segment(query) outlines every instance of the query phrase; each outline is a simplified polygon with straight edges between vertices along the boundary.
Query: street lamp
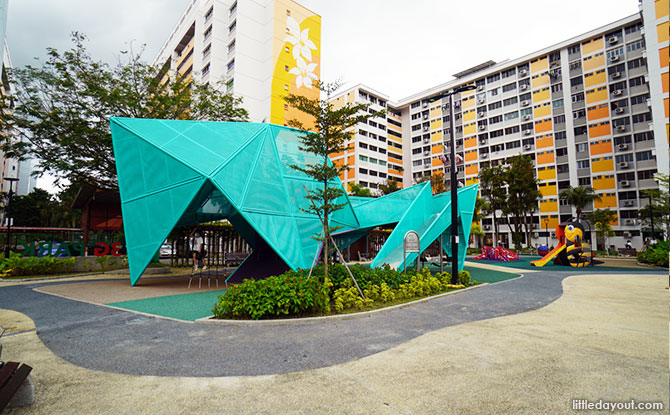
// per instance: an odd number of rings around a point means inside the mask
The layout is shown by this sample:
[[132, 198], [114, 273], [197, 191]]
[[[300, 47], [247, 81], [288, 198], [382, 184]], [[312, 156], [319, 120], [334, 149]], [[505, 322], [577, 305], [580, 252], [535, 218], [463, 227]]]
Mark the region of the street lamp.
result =
[[9, 189], [7, 211], [6, 209], [5, 219], [7, 223], [7, 242], [5, 247], [4, 254], [5, 258], [9, 258], [10, 254], [11, 236], [11, 226], [12, 222], [11, 217], [11, 205], [13, 194], [13, 182], [18, 181], [18, 178], [5, 177], [4, 180], [9, 182]]
[[457, 178], [456, 163], [455, 146], [455, 131], [453, 105], [453, 95], [459, 93], [476, 89], [474, 85], [466, 85], [450, 90], [429, 99], [430, 103], [449, 96], [450, 133], [451, 137], [450, 164], [451, 196], [451, 236], [452, 258], [452, 284], [458, 284], [458, 223]]
[[545, 225], [546, 243], [547, 249], [549, 246], [548, 242], [549, 236], [548, 227], [549, 219], [550, 218], [546, 217], [543, 220]]

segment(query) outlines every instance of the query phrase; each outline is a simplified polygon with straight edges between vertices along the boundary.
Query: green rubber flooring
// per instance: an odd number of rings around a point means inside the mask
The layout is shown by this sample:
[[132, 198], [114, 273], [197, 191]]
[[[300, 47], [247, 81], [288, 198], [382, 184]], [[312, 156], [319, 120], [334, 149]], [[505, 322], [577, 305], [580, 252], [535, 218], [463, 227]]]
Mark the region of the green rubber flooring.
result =
[[[503, 281], [514, 278], [519, 277], [519, 273], [504, 272], [469, 266], [465, 265], [464, 270], [470, 272], [471, 281], [476, 281], [484, 283], [493, 283]], [[429, 267], [432, 273], [439, 272], [439, 266], [435, 266], [430, 263]], [[447, 272], [451, 272], [450, 265], [446, 265], [443, 269]]]
[[107, 305], [140, 312], [183, 320], [190, 321], [213, 315], [211, 311], [217, 301], [218, 296], [224, 294], [226, 290], [220, 290], [165, 296], [111, 303]]
[[[510, 261], [506, 262], [502, 261], [484, 260], [475, 260], [469, 257], [465, 260], [477, 263], [494, 265], [503, 267], [533, 270], [539, 270], [574, 271], [579, 268], [576, 268], [554, 264], [553, 261], [549, 261], [544, 267], [535, 267], [529, 264], [533, 261], [543, 258], [540, 256], [534, 255], [532, 256], [520, 256], [519, 261]], [[601, 264], [594, 264], [593, 267], [580, 268], [588, 273], [588, 270], [599, 271], [612, 271], [621, 273], [630, 272], [640, 273], [641, 272], [656, 272], [660, 269], [630, 268], [605, 266]]]

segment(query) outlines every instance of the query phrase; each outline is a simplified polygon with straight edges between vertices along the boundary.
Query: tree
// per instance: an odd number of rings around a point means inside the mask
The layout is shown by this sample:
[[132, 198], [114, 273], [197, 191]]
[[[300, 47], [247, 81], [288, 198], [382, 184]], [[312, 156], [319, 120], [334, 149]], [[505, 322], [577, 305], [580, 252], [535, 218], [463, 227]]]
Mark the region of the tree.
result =
[[651, 203], [640, 209], [638, 216], [647, 226], [651, 226], [651, 217], [653, 216], [656, 231], [661, 230], [665, 226], [665, 233], [670, 234], [670, 211], [669, 176], [667, 174], [657, 173], [655, 177], [659, 184], [659, 189], [643, 190], [644, 195], [651, 198]]
[[16, 85], [16, 95], [4, 98], [0, 105], [3, 116], [0, 122], [2, 136], [19, 138], [3, 141], [3, 148], [8, 157], [37, 159], [36, 173], [50, 172], [55, 175], [59, 184], [63, 180], [88, 182], [101, 188], [114, 189], [118, 187], [110, 130], [109, 117], [121, 117], [171, 119], [188, 119], [222, 121], [246, 121], [248, 116], [239, 99], [219, 91], [211, 85], [203, 85], [191, 79], [190, 75], [186, 77], [165, 72], [142, 61], [141, 53], [121, 52], [125, 60], [114, 67], [90, 57], [84, 45], [87, 36], [76, 32], [72, 34], [73, 48], [62, 53], [52, 48], [47, 49], [48, 58], [41, 67], [28, 66], [12, 71], [12, 78]]
[[323, 252], [324, 274], [328, 276], [329, 240], [332, 232], [339, 228], [330, 226], [329, 221], [332, 213], [344, 207], [345, 203], [337, 203], [337, 199], [344, 195], [344, 191], [334, 180], [347, 169], [347, 165], [330, 163], [329, 155], [345, 151], [349, 146], [345, 143], [351, 139], [354, 133], [352, 127], [373, 117], [384, 116], [384, 111], [368, 113], [369, 104], [349, 103], [337, 108], [329, 101], [330, 96], [340, 87], [340, 83], [316, 83], [326, 99], [310, 99], [301, 95], [289, 94], [285, 100], [291, 106], [308, 115], [316, 131], [309, 131], [308, 126], [298, 120], [290, 120], [289, 125], [302, 131], [300, 150], [314, 154], [319, 161], [304, 166], [292, 165], [291, 167], [304, 173], [321, 184], [316, 190], [308, 191], [307, 199], [312, 203], [307, 211], [317, 214], [323, 223], [323, 232], [317, 237], [323, 241]]
[[349, 194], [353, 196], [366, 197], [373, 197], [370, 189], [369, 188], [365, 188], [359, 184], [357, 183], [350, 183], [349, 186]]
[[541, 198], [541, 194], [538, 189], [538, 181], [535, 176], [535, 171], [532, 160], [526, 156], [514, 156], [509, 160], [509, 164], [504, 170], [504, 179], [508, 188], [506, 202], [502, 210], [506, 214], [511, 217], [512, 222], [513, 240], [517, 251], [521, 248], [522, 236], [525, 232], [527, 244], [530, 244], [530, 237], [532, 218], [532, 214], [537, 208], [537, 201]]
[[499, 166], [485, 166], [480, 171], [478, 176], [480, 181], [480, 192], [483, 198], [487, 199], [487, 205], [483, 207], [483, 211], [488, 214], [492, 214], [493, 218], [494, 234], [493, 243], [495, 247], [498, 242], [498, 237], [499, 233], [497, 217], [497, 211], [502, 210], [505, 204], [506, 200], [504, 169]]
[[586, 219], [593, 224], [596, 231], [596, 237], [600, 239], [604, 239], [604, 251], [608, 251], [607, 237], [614, 235], [613, 231], [610, 224], [615, 222], [617, 218], [616, 212], [608, 209], [598, 209], [593, 212], [586, 214]]
[[585, 207], [597, 200], [601, 200], [601, 198], [594, 190], [591, 186], [586, 186], [572, 187], [572, 186], [564, 190], [559, 193], [559, 198], [565, 201], [576, 208], [576, 215], [578, 219], [581, 218], [582, 212]]
[[379, 190], [381, 191], [382, 195], [387, 195], [397, 191], [401, 189], [398, 182], [392, 179], [387, 179], [385, 183], [384, 183], [379, 186]]
[[446, 192], [446, 185], [444, 179], [444, 175], [440, 172], [436, 172], [429, 176], [427, 175], [422, 176], [417, 180], [417, 184], [425, 182], [429, 180], [431, 184], [431, 188], [433, 195], [440, 194]]
[[477, 195], [472, 221], [470, 235], [471, 233], [471, 239], [470, 244], [475, 236], [478, 241], [478, 246], [481, 247], [482, 246], [481, 239], [485, 234], [481, 228], [480, 221], [486, 216], [482, 213], [489, 209], [489, 206], [487, 200], [478, 196]]

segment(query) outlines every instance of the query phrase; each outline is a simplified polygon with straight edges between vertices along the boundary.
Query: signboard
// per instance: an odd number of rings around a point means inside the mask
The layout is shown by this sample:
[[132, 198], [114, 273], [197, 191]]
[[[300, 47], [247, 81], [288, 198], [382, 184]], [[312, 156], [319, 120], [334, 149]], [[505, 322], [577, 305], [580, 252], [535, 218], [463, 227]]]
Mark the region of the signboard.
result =
[[404, 241], [404, 249], [406, 253], [420, 253], [420, 240], [418, 234], [414, 231], [409, 231], [405, 234]]
[[[405, 235], [403, 243], [403, 272], [405, 269], [405, 264], [407, 253], [420, 253], [420, 239], [418, 235], [415, 231], [408, 231]], [[417, 272], [420, 267], [420, 260], [417, 254]]]

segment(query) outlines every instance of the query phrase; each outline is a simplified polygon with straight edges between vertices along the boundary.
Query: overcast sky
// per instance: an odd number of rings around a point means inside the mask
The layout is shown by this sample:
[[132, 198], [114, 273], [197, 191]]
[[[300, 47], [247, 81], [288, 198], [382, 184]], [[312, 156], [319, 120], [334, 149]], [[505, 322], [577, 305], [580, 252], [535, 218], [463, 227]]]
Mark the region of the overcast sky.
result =
[[[362, 83], [387, 95], [395, 101], [452, 79], [452, 74], [488, 60], [500, 61], [517, 58], [638, 12], [638, 0], [481, 0], [477, 1], [403, 0], [301, 0], [302, 4], [322, 16], [322, 61], [321, 76], [324, 81], [340, 79], [348, 85]], [[145, 59], [151, 62], [186, 6], [189, 0], [9, 0], [7, 38], [14, 67], [34, 64], [34, 57], [44, 58], [46, 48], [51, 46], [61, 50], [71, 47], [70, 34], [74, 30], [86, 33], [90, 39], [88, 48], [93, 58], [115, 63], [121, 50], [146, 44]], [[37, 181], [39, 186], [50, 188], [44, 182]]]
[[[339, 0], [301, 0], [302, 4], [322, 16], [322, 79], [326, 81], [341, 79], [348, 84], [363, 83], [397, 100], [449, 80], [452, 74], [490, 59], [496, 61], [516, 58], [638, 12], [638, 0], [481, 0], [477, 1]], [[47, 46], [65, 49], [70, 47], [69, 33], [75, 30], [86, 33], [90, 37], [89, 49], [94, 58], [115, 62], [119, 51], [128, 48], [131, 40], [135, 46], [146, 44], [145, 59], [152, 60], [186, 6], [188, 0], [9, 0], [7, 36], [14, 66], [21, 66], [31, 63], [33, 57], [43, 57]]]

